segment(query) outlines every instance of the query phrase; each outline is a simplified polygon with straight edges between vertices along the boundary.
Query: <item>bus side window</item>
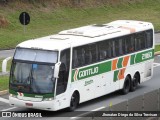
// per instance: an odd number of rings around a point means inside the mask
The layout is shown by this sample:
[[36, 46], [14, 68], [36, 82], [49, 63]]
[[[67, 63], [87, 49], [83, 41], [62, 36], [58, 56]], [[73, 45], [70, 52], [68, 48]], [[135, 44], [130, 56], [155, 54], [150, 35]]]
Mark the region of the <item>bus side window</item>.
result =
[[106, 59], [107, 57], [107, 46], [109, 45], [105, 44], [108, 42], [105, 41], [100, 42], [98, 43], [99, 53], [99, 60], [101, 61]]
[[110, 40], [105, 41], [107, 42], [107, 48], [108, 58], [111, 58], [113, 53], [112, 50], [112, 44]]
[[134, 52], [135, 48], [135, 41], [134, 43], [135, 40], [133, 34], [132, 36], [130, 35], [131, 36], [126, 36], [125, 41], [126, 49], [126, 53], [129, 53]]
[[[139, 40], [135, 37], [135, 49], [136, 51], [140, 50], [140, 43], [139, 43]], [[136, 35], [135, 35], [136, 36]]]
[[149, 30], [145, 32], [146, 38], [146, 48], [149, 48], [153, 46], [153, 30]]
[[115, 57], [116, 55], [116, 49], [115, 40], [111, 40], [113, 41], [111, 43], [113, 44], [111, 44], [113, 56], [111, 57]]
[[146, 49], [145, 48], [145, 37], [144, 33], [140, 32], [142, 33], [136, 33], [135, 36], [135, 44], [136, 50]]
[[97, 45], [95, 44], [92, 44], [84, 46], [84, 49], [85, 53], [84, 51], [85, 55], [84, 54], [85, 57], [85, 65], [91, 64], [97, 62], [98, 60], [98, 54]]
[[73, 56], [72, 60], [73, 58], [72, 62], [73, 60], [72, 64], [72, 68], [76, 68], [78, 65], [78, 56], [77, 49], [74, 48], [73, 51]]
[[130, 38], [131, 45], [130, 50], [130, 52], [134, 52], [135, 50], [135, 40], [134, 35], [131, 35]]
[[89, 51], [85, 51], [85, 46], [79, 46], [81, 47], [77, 47], [73, 49], [73, 59], [72, 57], [73, 61], [72, 64], [72, 68], [75, 68], [80, 67], [86, 64], [85, 61], [86, 61], [85, 56], [86, 53], [88, 56], [87, 52]]
[[98, 52], [97, 45], [96, 44], [92, 44], [90, 45], [89, 45], [91, 57], [91, 63], [94, 63], [98, 61]]
[[116, 56], [119, 56], [120, 54], [121, 48], [120, 44], [120, 40], [117, 38], [113, 41], [115, 41], [115, 52]]
[[92, 60], [91, 55], [89, 50], [89, 46], [87, 44], [85, 47], [84, 45], [85, 55], [85, 65], [87, 65], [91, 63], [91, 58]]
[[84, 47], [79, 47], [78, 52], [78, 57], [79, 65], [78, 66], [80, 67], [84, 65], [85, 63], [84, 52], [85, 52], [83, 48]]
[[112, 57], [112, 41], [110, 40], [107, 40], [100, 42], [96, 45], [98, 45], [98, 49], [99, 55], [98, 53], [99, 57], [98, 55], [100, 61], [108, 59]]
[[120, 43], [122, 47], [121, 49], [122, 51], [122, 55], [125, 54], [126, 54], [126, 49], [125, 38], [123, 37], [119, 38], [121, 39]]
[[60, 68], [59, 77], [57, 83], [57, 89], [56, 93], [57, 95], [62, 93], [66, 91], [68, 81], [69, 73], [70, 59], [70, 49], [67, 49], [63, 51], [62, 50], [60, 58], [61, 64]]
[[145, 40], [145, 38], [146, 40], [145, 35], [143, 31], [140, 35], [141, 39], [141, 49], [145, 49], [145, 43], [146, 45]]

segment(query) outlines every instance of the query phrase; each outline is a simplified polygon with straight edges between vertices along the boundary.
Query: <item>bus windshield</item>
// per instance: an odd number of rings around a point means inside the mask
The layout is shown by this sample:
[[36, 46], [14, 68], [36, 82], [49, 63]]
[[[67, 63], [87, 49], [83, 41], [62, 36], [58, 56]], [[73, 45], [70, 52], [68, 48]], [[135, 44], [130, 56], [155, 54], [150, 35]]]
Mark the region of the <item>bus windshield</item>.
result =
[[19, 60], [30, 61], [35, 62], [33, 61], [37, 62], [50, 63], [56, 63], [57, 61], [58, 56], [58, 52], [56, 51], [43, 50], [31, 49], [21, 48], [17, 48], [15, 53], [14, 58], [15, 60]]
[[[23, 48], [21, 52], [21, 50], [16, 51], [12, 64], [10, 80], [10, 88], [18, 92], [31, 93], [43, 94], [48, 93], [52, 93], [54, 92], [55, 82], [55, 78], [53, 77], [54, 73], [54, 62], [57, 62], [57, 60], [53, 60], [53, 57], [49, 57], [50, 55], [54, 56], [54, 59], [58, 59], [55, 57], [58, 55], [54, 55], [55, 52], [44, 51], [40, 51], [36, 50], [37, 51], [26, 49], [26, 52]], [[45, 54], [43, 53], [47, 53], [47, 55]], [[33, 58], [34, 56], [34, 60]], [[52, 62], [51, 60], [52, 58]], [[34, 52], [34, 55], [33, 53]]]

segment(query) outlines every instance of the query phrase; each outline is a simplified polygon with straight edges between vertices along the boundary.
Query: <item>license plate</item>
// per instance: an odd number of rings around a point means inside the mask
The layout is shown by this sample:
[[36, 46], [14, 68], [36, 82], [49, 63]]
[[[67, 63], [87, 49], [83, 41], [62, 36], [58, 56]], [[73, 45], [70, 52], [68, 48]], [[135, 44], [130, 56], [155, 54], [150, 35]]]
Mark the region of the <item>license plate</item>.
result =
[[30, 107], [34, 105], [31, 103], [26, 103], [25, 102], [26, 106], [30, 106]]

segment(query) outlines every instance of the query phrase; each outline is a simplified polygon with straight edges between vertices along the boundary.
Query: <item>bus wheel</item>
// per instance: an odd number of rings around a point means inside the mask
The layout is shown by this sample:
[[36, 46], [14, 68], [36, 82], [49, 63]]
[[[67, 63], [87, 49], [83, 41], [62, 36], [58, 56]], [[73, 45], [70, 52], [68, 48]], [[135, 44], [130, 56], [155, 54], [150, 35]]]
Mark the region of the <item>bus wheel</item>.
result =
[[123, 95], [127, 94], [129, 92], [130, 88], [130, 82], [131, 80], [129, 76], [126, 76], [125, 81], [123, 87], [121, 91]]
[[138, 73], [136, 73], [133, 78], [132, 83], [131, 81], [131, 86], [130, 91], [133, 91], [131, 92], [135, 91], [138, 85], [138, 80], [139, 82], [140, 77]]
[[71, 98], [70, 107], [69, 106], [69, 111], [73, 111], [77, 108], [79, 101], [79, 97], [77, 93], [75, 92], [74, 92]]

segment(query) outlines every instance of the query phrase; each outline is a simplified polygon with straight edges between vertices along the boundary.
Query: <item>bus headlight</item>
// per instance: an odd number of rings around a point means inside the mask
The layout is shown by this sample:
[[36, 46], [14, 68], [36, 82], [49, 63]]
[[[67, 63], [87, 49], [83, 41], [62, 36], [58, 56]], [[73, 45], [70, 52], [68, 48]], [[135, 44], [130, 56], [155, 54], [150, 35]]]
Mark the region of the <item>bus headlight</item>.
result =
[[55, 98], [51, 97], [53, 98], [43, 98], [43, 101], [51, 101]]
[[10, 97], [18, 98], [17, 97], [17, 95], [11, 94], [10, 93]]

